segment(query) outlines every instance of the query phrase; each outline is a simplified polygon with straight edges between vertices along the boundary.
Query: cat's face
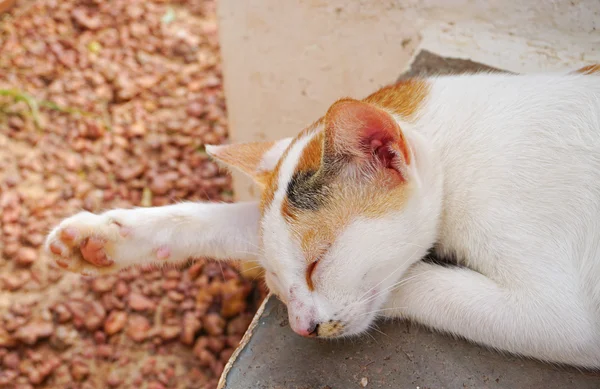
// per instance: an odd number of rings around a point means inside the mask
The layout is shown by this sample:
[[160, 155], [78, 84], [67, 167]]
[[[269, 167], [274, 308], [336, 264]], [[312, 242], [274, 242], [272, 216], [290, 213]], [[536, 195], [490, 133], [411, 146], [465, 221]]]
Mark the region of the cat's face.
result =
[[[290, 325], [295, 332], [305, 336], [334, 337], [356, 334], [368, 329], [384, 303], [408, 267], [426, 253], [431, 236], [423, 231], [423, 223], [419, 223], [422, 207], [421, 189], [413, 147], [390, 114], [369, 104], [353, 100], [341, 100], [332, 106], [324, 117], [297, 137], [264, 145], [259, 158], [246, 166], [230, 159], [223, 150], [211, 152], [216, 158], [250, 172], [263, 186], [261, 231], [262, 245], [261, 264], [264, 268], [267, 285], [288, 307]], [[259, 148], [259, 144], [252, 144], [242, 152], [238, 149], [236, 155], [246, 155]]]

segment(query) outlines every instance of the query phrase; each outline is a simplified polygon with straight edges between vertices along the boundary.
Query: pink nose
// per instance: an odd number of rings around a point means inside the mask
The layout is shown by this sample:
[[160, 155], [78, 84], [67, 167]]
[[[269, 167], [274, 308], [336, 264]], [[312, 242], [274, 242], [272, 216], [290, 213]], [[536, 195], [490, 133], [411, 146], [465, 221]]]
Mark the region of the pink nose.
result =
[[293, 328], [294, 331], [298, 334], [305, 337], [317, 337], [318, 335], [318, 330], [319, 324], [317, 323], [311, 323], [307, 329], [307, 327], [297, 328]]

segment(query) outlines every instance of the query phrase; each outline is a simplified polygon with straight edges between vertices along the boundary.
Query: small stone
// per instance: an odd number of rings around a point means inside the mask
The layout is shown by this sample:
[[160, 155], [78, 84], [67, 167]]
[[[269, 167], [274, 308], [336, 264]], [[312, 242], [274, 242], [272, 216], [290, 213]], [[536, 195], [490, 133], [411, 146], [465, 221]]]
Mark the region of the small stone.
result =
[[190, 116], [195, 117], [199, 117], [204, 113], [204, 109], [202, 104], [200, 102], [196, 101], [191, 101], [188, 105], [186, 109], [187, 114]]
[[248, 314], [244, 314], [246, 315], [241, 315], [236, 317], [229, 322], [227, 326], [227, 333], [230, 335], [243, 335], [252, 321], [252, 316]]
[[57, 321], [60, 323], [65, 323], [72, 319], [72, 314], [69, 310], [65, 305], [61, 303], [62, 304], [57, 304], [53, 309], [56, 315]]
[[364, 388], [365, 387], [368, 385], [368, 378], [366, 377], [362, 377], [360, 381], [360, 385]]
[[188, 298], [179, 304], [180, 311], [187, 311], [192, 310], [195, 308], [195, 304], [193, 300]]
[[109, 375], [107, 379], [107, 384], [111, 387], [118, 387], [122, 382], [122, 380], [119, 375], [116, 371], [112, 371]]
[[183, 317], [182, 324], [181, 343], [188, 345], [192, 345], [194, 341], [196, 333], [201, 329], [201, 323], [192, 312], [186, 312]]
[[226, 362], [229, 361], [235, 350], [234, 348], [225, 348], [227, 349], [223, 349], [219, 355], [219, 357], [222, 361]]
[[126, 331], [127, 335], [133, 340], [137, 342], [141, 342], [146, 339], [151, 328], [150, 322], [144, 317], [140, 315], [133, 315], [129, 317], [127, 330]]
[[156, 305], [153, 301], [140, 293], [132, 292], [129, 296], [128, 302], [130, 307], [134, 310], [139, 311], [149, 310], [151, 311], [155, 309]]
[[247, 306], [245, 299], [237, 297], [231, 298], [224, 298], [222, 304], [221, 311], [221, 315], [225, 318], [229, 318], [234, 317], [245, 311]]
[[198, 359], [200, 365], [205, 367], [209, 367], [216, 362], [216, 359], [214, 355], [209, 351], [205, 349], [198, 349], [194, 348], [194, 353]]
[[111, 311], [104, 323], [104, 330], [107, 335], [112, 335], [119, 332], [124, 328], [127, 321], [127, 314], [122, 311]]
[[217, 354], [224, 348], [225, 344], [225, 339], [222, 337], [208, 337], [206, 343], [206, 347], [215, 354]]
[[22, 342], [26, 344], [31, 345], [35, 344], [38, 340], [43, 338], [47, 338], [51, 336], [54, 330], [54, 326], [51, 322], [37, 321], [33, 321], [22, 327], [16, 332], [15, 337]]
[[111, 345], [106, 344], [102, 344], [96, 347], [96, 356], [99, 357], [106, 359], [109, 359], [113, 357], [114, 351]]
[[131, 136], [142, 136], [146, 134], [147, 133], [147, 129], [144, 123], [140, 121], [138, 121], [131, 125], [128, 132]]
[[206, 304], [206, 305], [210, 304], [213, 298], [211, 294], [206, 289], [202, 288], [198, 292], [196, 296], [196, 300], [197, 304], [203, 305]]
[[38, 258], [38, 254], [36, 250], [32, 248], [28, 247], [21, 247], [17, 252], [15, 259], [17, 264], [24, 267], [29, 266], [35, 262]]
[[79, 333], [74, 328], [70, 328], [64, 325], [58, 325], [54, 333], [51, 337], [49, 341], [50, 346], [54, 349], [60, 351], [66, 350], [80, 340], [79, 337]]
[[179, 280], [181, 279], [181, 272], [175, 269], [171, 269], [164, 272], [164, 277], [168, 279]]
[[93, 30], [99, 29], [102, 25], [102, 22], [99, 16], [92, 16], [86, 9], [82, 7], [78, 7], [71, 11], [71, 15], [76, 22], [81, 26], [88, 29]]
[[0, 327], [0, 347], [14, 347], [17, 343], [13, 336], [7, 331], [4, 328]]
[[73, 317], [73, 322], [77, 328], [81, 327], [84, 323], [87, 315], [88, 309], [88, 303], [78, 300], [71, 300], [66, 303], [66, 305]]
[[113, 287], [116, 281], [117, 280], [113, 277], [107, 276], [109, 277], [101, 277], [95, 278], [93, 282], [92, 283], [92, 288], [95, 292], [100, 293], [104, 293], [110, 291]]
[[0, 370], [0, 387], [8, 387], [8, 385], [12, 384], [19, 374], [16, 371], [12, 370], [6, 370], [2, 369], [4, 370]]
[[224, 369], [224, 365], [223, 361], [217, 360], [210, 366], [212, 373], [213, 371], [214, 376], [219, 377], [223, 371]]
[[100, 345], [105, 343], [107, 339], [107, 336], [104, 332], [100, 331], [96, 331], [93, 337], [95, 342]]
[[71, 366], [71, 374], [73, 378], [77, 381], [81, 382], [82, 381], [89, 376], [90, 372], [88, 365], [84, 362], [80, 360], [76, 361], [74, 361]]
[[197, 278], [200, 274], [204, 265], [203, 261], [199, 261], [192, 264], [188, 270], [188, 274], [191, 281]]
[[214, 313], [210, 313], [204, 317], [203, 324], [205, 329], [207, 333], [211, 335], [216, 336], [223, 334], [223, 329], [225, 325], [225, 320], [219, 315]]
[[96, 301], [90, 303], [88, 308], [88, 312], [84, 320], [85, 327], [90, 331], [94, 331], [101, 327], [103, 322], [106, 315], [106, 311], [102, 305], [102, 304]]
[[236, 348], [238, 347], [243, 337], [242, 335], [228, 335], [226, 339], [226, 342], [229, 347]]
[[180, 335], [181, 329], [179, 326], [163, 326], [161, 330], [160, 335], [163, 340], [170, 340], [174, 339]]
[[185, 296], [183, 294], [173, 290], [172, 290], [167, 293], [168, 298], [176, 302], [180, 302], [184, 300]]
[[139, 176], [146, 170], [145, 166], [140, 164], [140, 165], [125, 167], [117, 171], [117, 176], [124, 181], [129, 181]]
[[[26, 241], [30, 243], [32, 246], [37, 247], [41, 246], [45, 239], [44, 235], [40, 233], [30, 233], [25, 237]], [[37, 251], [34, 250], [34, 253], [37, 260]]]
[[2, 362], [4, 366], [10, 369], [17, 369], [19, 365], [20, 361], [18, 354], [15, 352], [11, 352], [9, 353], [8, 353], [3, 357]]
[[166, 388], [162, 383], [155, 381], [151, 381], [153, 382], [149, 382], [147, 388], [150, 389], [166, 389]]
[[166, 279], [162, 284], [162, 288], [169, 291], [177, 288], [179, 281], [174, 279]]
[[13, 273], [3, 274], [1, 278], [5, 289], [12, 291], [18, 290], [20, 288], [30, 279], [30, 273], [24, 271], [19, 273]]
[[27, 373], [27, 377], [32, 384], [37, 385], [41, 384], [44, 378], [40, 372], [36, 369], [32, 369]]
[[114, 292], [117, 297], [123, 297], [129, 293], [129, 288], [125, 282], [123, 281], [118, 281], [115, 288], [115, 292]]
[[144, 363], [141, 368], [141, 373], [145, 376], [152, 375], [156, 374], [156, 362], [157, 362], [155, 358], [148, 358]]
[[153, 194], [158, 195], [163, 195], [167, 193], [171, 189], [172, 185], [173, 184], [162, 175], [156, 175], [152, 180], [149, 187]]
[[44, 377], [46, 377], [55, 369], [61, 365], [61, 360], [60, 358], [55, 356], [51, 356], [51, 357], [42, 362], [42, 363], [38, 368], [41, 373]]
[[5, 243], [4, 250], [4, 254], [6, 258], [10, 258], [16, 256], [21, 246], [20, 242], [12, 242], [10, 243]]

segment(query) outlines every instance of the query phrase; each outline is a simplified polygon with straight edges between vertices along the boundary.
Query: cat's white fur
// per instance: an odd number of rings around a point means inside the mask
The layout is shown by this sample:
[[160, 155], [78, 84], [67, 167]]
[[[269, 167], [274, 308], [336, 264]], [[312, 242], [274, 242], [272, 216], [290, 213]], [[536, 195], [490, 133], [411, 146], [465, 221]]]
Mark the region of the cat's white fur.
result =
[[[49, 235], [48, 244], [62, 245], [61, 259], [77, 255], [60, 241], [60, 232], [67, 227], [78, 231], [77, 240], [93, 235], [105, 238], [112, 246], [112, 257], [119, 267], [156, 262], [156, 250], [169, 248], [169, 261], [182, 261], [189, 257], [243, 258], [257, 260], [265, 267], [268, 285], [288, 304], [291, 326], [300, 331], [312, 321], [339, 320], [345, 322], [343, 335], [361, 332], [379, 315], [409, 318], [438, 330], [449, 332], [491, 347], [548, 361], [587, 367], [600, 367], [600, 77], [589, 75], [542, 74], [521, 76], [484, 74], [429, 78], [429, 92], [414, 122], [397, 120], [409, 144], [418, 185], [402, 210], [376, 219], [357, 218], [340, 233], [314, 273], [318, 287], [311, 292], [304, 282], [306, 263], [279, 209], [282, 193], [311, 134], [293, 144], [281, 166], [274, 200], [261, 218], [258, 203], [228, 204], [179, 204], [163, 207], [112, 210], [99, 216], [84, 212], [65, 220]], [[464, 267], [445, 267], [419, 261], [433, 244], [438, 254], [455, 256]], [[276, 145], [265, 155], [260, 168], [274, 167], [286, 147]], [[92, 273], [93, 267], [70, 262], [71, 271], [81, 266]], [[124, 225], [129, 230], [125, 237], [119, 231]]]

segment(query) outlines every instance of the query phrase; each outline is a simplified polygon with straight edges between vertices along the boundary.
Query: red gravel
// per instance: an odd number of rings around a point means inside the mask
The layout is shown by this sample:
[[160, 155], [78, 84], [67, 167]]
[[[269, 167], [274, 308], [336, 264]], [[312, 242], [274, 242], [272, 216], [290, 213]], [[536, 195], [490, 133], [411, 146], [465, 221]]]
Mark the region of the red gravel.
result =
[[249, 323], [263, 291], [240, 276], [233, 266], [200, 260], [186, 270], [130, 270], [115, 276], [87, 279], [50, 268], [39, 251], [49, 227], [80, 209], [95, 211], [114, 207], [164, 205], [181, 199], [231, 201], [230, 179], [204, 153], [204, 143], [220, 143], [227, 138], [226, 110], [223, 95], [214, 0], [36, 0], [19, 0], [16, 7], [0, 17], [0, 268], [0, 388], [212, 388]]

